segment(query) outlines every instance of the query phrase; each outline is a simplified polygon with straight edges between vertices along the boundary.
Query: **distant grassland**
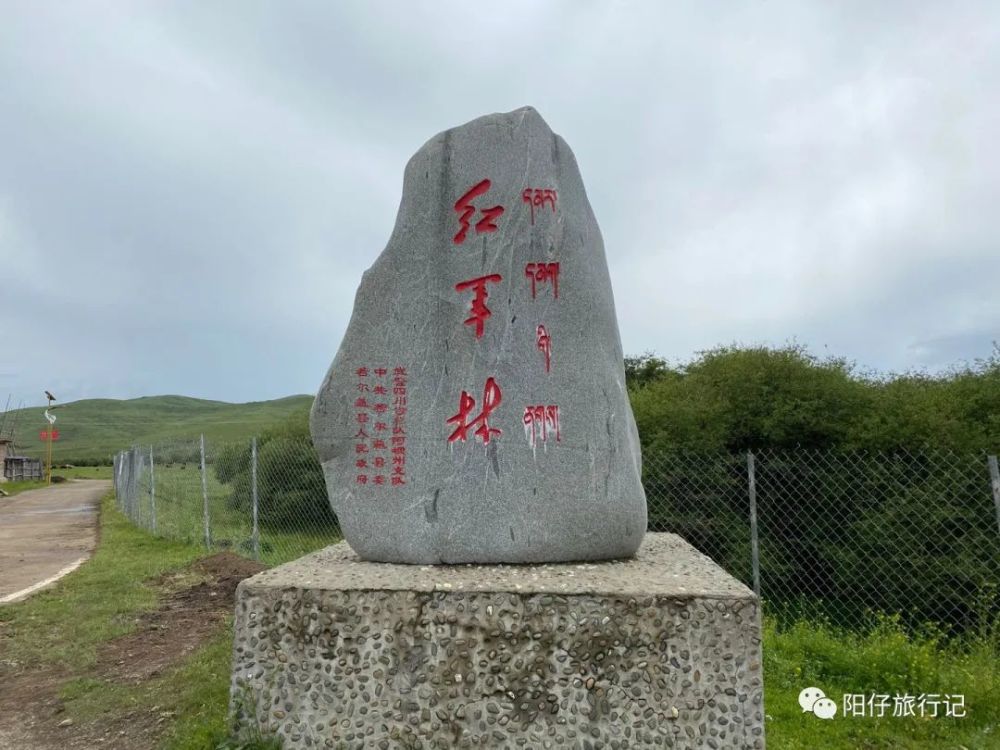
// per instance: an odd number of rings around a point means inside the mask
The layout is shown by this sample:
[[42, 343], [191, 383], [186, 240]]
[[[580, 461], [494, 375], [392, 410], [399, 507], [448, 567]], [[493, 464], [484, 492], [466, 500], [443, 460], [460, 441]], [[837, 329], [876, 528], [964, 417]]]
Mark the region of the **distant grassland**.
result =
[[[135, 443], [159, 443], [205, 435], [206, 441], [227, 442], [251, 436], [286, 419], [291, 415], [309, 410], [313, 396], [297, 395], [275, 400], [238, 404], [176, 396], [156, 396], [128, 400], [94, 399], [65, 403], [55, 411], [59, 436], [53, 447], [53, 464], [74, 463], [110, 462], [114, 453]], [[47, 427], [43, 407], [23, 409], [17, 417], [16, 441], [20, 455], [44, 457], [45, 446], [38, 434]]]

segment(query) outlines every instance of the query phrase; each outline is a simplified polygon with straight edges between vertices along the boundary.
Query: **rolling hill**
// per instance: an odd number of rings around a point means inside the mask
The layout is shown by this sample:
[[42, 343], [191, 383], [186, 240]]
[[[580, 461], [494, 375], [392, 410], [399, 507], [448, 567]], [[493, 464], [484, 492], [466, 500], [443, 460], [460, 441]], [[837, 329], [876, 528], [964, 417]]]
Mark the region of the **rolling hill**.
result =
[[[217, 443], [246, 438], [295, 414], [307, 411], [313, 402], [313, 396], [297, 395], [275, 400], [238, 404], [169, 395], [124, 400], [100, 399], [81, 400], [60, 405], [55, 412], [59, 436], [53, 447], [53, 462], [57, 464], [100, 461], [109, 463], [114, 453], [135, 443], [162, 443], [185, 439], [195, 439], [203, 433], [208, 441]], [[19, 454], [44, 457], [45, 445], [38, 434], [47, 427], [43, 407], [22, 409], [17, 418], [16, 441]]]

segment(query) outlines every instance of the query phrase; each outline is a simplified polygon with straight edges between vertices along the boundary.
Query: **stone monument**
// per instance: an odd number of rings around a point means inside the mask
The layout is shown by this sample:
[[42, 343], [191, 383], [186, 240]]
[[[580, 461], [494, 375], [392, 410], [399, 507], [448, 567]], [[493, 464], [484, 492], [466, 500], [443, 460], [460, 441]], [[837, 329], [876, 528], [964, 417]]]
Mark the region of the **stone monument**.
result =
[[285, 748], [764, 748], [759, 608], [753, 593], [676, 535], [647, 533], [638, 439], [624, 385], [623, 361], [603, 245], [573, 154], [532, 108], [482, 118], [434, 137], [408, 162], [397, 222], [387, 247], [363, 278], [348, 331], [312, 408], [311, 429], [346, 541], [245, 580], [237, 590], [232, 695], [236, 723], [279, 735]]
[[395, 228], [384, 251], [362, 278], [348, 330], [312, 408], [311, 427], [334, 509], [347, 542], [365, 560], [408, 563], [523, 562], [612, 559], [634, 555], [647, 527], [639, 442], [624, 382], [623, 357], [603, 242], [572, 151], [532, 108], [486, 117], [432, 137], [407, 164]]

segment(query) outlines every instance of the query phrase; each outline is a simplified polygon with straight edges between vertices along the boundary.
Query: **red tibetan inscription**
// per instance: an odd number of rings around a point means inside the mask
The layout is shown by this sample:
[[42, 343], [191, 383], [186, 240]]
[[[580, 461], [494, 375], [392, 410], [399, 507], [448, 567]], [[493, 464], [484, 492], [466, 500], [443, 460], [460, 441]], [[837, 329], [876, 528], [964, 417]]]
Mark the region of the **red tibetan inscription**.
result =
[[555, 405], [532, 405], [525, 407], [523, 418], [525, 433], [531, 448], [535, 447], [539, 438], [545, 443], [548, 437], [554, 434], [557, 443], [561, 440], [559, 417], [559, 407]]
[[551, 350], [551, 338], [544, 325], [538, 325], [536, 331], [536, 344], [538, 349], [543, 353], [545, 360], [545, 369], [548, 374], [550, 372]]
[[488, 295], [486, 283], [499, 283], [503, 278], [498, 274], [491, 274], [455, 284], [456, 291], [460, 292], [472, 289], [474, 294], [470, 310], [472, 315], [463, 322], [467, 325], [474, 325], [477, 339], [483, 336], [485, 322], [492, 314], [485, 304]]
[[476, 427], [474, 434], [481, 439], [484, 444], [488, 444], [492, 435], [501, 435], [503, 430], [490, 426], [488, 420], [489, 416], [500, 404], [502, 400], [502, 392], [493, 377], [488, 377], [484, 387], [482, 412], [473, 419], [469, 419], [476, 404], [476, 400], [463, 389], [459, 402], [459, 413], [445, 421], [449, 424], [455, 424], [456, 428], [448, 438], [448, 442], [454, 442], [458, 440], [467, 441], [467, 433], [470, 428]]
[[[475, 185], [459, 198], [454, 205], [454, 210], [459, 213], [459, 219], [460, 229], [453, 238], [453, 244], [462, 244], [465, 240], [470, 227], [470, 222], [477, 208], [472, 204], [473, 199], [487, 192], [491, 186], [490, 179], [485, 179]], [[484, 233], [495, 232], [498, 228], [495, 222], [505, 211], [502, 206], [498, 205], [491, 208], [480, 209], [482, 217], [475, 225], [476, 233]]]
[[552, 287], [554, 298], [558, 299], [558, 278], [560, 267], [559, 262], [551, 263], [532, 263], [527, 264], [525, 268], [525, 275], [531, 282], [532, 298], [536, 298], [536, 288], [538, 283], [550, 283]]
[[528, 204], [531, 210], [531, 224], [533, 225], [535, 221], [535, 207], [542, 208], [547, 202], [550, 206], [553, 213], [556, 211], [557, 194], [555, 190], [538, 188], [525, 188], [522, 193], [522, 201]]

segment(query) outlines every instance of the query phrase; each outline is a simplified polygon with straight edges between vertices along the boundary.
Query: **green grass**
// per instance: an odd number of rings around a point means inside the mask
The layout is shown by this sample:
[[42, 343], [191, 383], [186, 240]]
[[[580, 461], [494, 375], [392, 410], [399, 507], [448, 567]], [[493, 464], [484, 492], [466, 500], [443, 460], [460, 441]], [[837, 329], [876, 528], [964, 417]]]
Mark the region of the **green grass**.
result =
[[91, 560], [55, 585], [23, 602], [0, 609], [0, 620], [8, 637], [3, 642], [3, 658], [21, 663], [57, 665], [74, 671], [94, 664], [98, 644], [132, 631], [140, 613], [156, 608], [158, 592], [143, 583], [146, 579], [186, 565], [206, 552], [185, 544], [156, 539], [131, 525], [128, 520], [114, 510], [114, 502], [109, 495], [102, 504], [101, 542]]
[[[176, 464], [155, 468], [156, 535], [204, 547], [204, 505], [200, 470], [197, 464]], [[208, 495], [210, 536], [213, 550], [230, 549], [245, 556], [252, 556], [252, 519], [250, 511], [230, 508], [231, 487], [218, 481], [210, 465], [206, 475], [206, 487]], [[260, 528], [261, 563], [273, 565], [288, 561], [339, 541], [341, 537], [336, 527], [320, 528], [304, 519], [297, 528], [282, 529]], [[148, 476], [137, 499], [136, 520], [144, 529], [153, 530], [152, 503], [148, 493]]]
[[[814, 623], [799, 622], [780, 631], [772, 620], [766, 620], [764, 638], [765, 702], [768, 747], [789, 750], [916, 750], [924, 748], [938, 750], [984, 750], [1000, 748], [1000, 629], [996, 623], [962, 642], [947, 643], [932, 627], [919, 634], [907, 634], [896, 619], [883, 618], [865, 632], [854, 632]], [[803, 713], [798, 703], [799, 692], [806, 687], [819, 687], [842, 709], [843, 694], [929, 695], [933, 693], [965, 696], [966, 718], [846, 717], [841, 714], [826, 722], [809, 713]]]
[[[835, 630], [823, 625], [800, 622], [781, 632], [769, 618], [764, 629], [766, 733], [768, 750], [994, 750], [1000, 747], [1000, 646], [996, 637], [978, 638], [963, 644], [945, 644], [933, 632], [919, 636], [907, 635], [894, 620], [885, 620], [863, 634]], [[859, 718], [837, 717], [826, 722], [802, 711], [797, 701], [800, 690], [816, 685], [840, 704], [843, 693], [944, 693], [965, 695], [966, 719]], [[217, 688], [222, 697], [197, 720], [178, 725], [172, 749], [209, 750], [211, 744], [197, 744], [224, 725], [230, 652], [229, 632], [221, 648], [205, 656], [217, 660], [214, 665], [203, 665], [207, 674], [221, 674]], [[203, 684], [200, 689], [207, 695], [213, 688]]]
[[[100, 543], [92, 559], [51, 588], [21, 603], [0, 607], [0, 661], [11, 665], [29, 664], [36, 669], [53, 668], [68, 674], [59, 692], [67, 717], [81, 723], [107, 714], [120, 715], [136, 709], [156, 710], [171, 723], [162, 746], [171, 750], [215, 750], [226, 745], [226, 718], [232, 645], [231, 619], [221, 626], [216, 636], [164, 676], [136, 685], [122, 685], [97, 679], [88, 669], [94, 665], [100, 645], [133, 630], [141, 614], [156, 608], [165, 590], [151, 587], [145, 581], [169, 572], [185, 570], [193, 561], [208, 554], [202, 548], [155, 538], [138, 529], [116, 510], [110, 494], [102, 503]], [[277, 748], [261, 739], [259, 750]], [[175, 581], [175, 587], [196, 580]], [[252, 744], [240, 750], [258, 750]]]
[[[68, 479], [112, 479], [112, 466], [96, 466], [94, 467], [78, 467], [53, 469], [53, 477], [59, 476]], [[45, 480], [7, 482], [0, 484], [0, 490], [12, 496], [28, 490], [39, 489], [49, 486]], [[4, 496], [0, 496], [1, 503]]]
[[88, 677], [74, 679], [64, 685], [60, 693], [68, 715], [76, 721], [85, 721], [109, 714], [114, 715], [154, 707], [171, 722], [162, 746], [168, 750], [215, 750], [228, 734], [227, 716], [230, 669], [232, 654], [231, 619], [227, 621], [215, 637], [196, 651], [179, 666], [162, 677], [135, 686], [108, 683]]
[[[46, 486], [46, 482], [43, 480], [38, 481], [30, 480], [28, 481], [21, 481], [5, 482], [0, 485], [0, 489], [9, 496], [13, 496], [25, 491], [42, 488]], [[0, 502], [3, 502], [4, 497], [0, 495]]]
[[[56, 412], [59, 438], [53, 445], [53, 462], [57, 464], [99, 460], [110, 462], [114, 454], [134, 443], [155, 444], [181, 440], [193, 440], [203, 433], [209, 443], [227, 442], [253, 435], [295, 413], [307, 410], [312, 402], [312, 396], [298, 395], [270, 401], [235, 404], [176, 396], [155, 396], [128, 400], [94, 399], [71, 402], [60, 406]], [[42, 458], [46, 446], [37, 435], [47, 424], [43, 415], [44, 407], [24, 408], [17, 417], [19, 454]]]
[[[863, 632], [843, 630], [821, 623], [798, 622], [780, 630], [774, 619], [766, 618], [764, 630], [765, 712], [769, 750], [993, 750], [1000, 747], [1000, 626], [985, 620], [981, 632], [960, 642], [948, 642], [931, 627], [918, 634], [907, 633], [896, 620], [884, 618]], [[225, 623], [214, 638], [167, 674], [134, 687], [106, 683], [87, 672], [101, 643], [131, 630], [139, 614], [156, 606], [159, 592], [143, 583], [145, 579], [182, 568], [206, 552], [196, 546], [158, 539], [138, 530], [114, 509], [110, 497], [103, 504], [101, 544], [94, 559], [53, 588], [23, 603], [0, 609], [0, 621], [9, 637], [1, 641], [0, 659], [41, 666], [54, 665], [68, 670], [69, 678], [60, 691], [68, 717], [80, 722], [109, 712], [113, 715], [154, 706], [171, 722], [163, 746], [167, 750], [214, 750], [243, 747], [247, 750], [270, 750], [278, 746], [261, 737], [257, 743], [239, 747], [226, 741], [226, 719], [232, 647], [232, 622]], [[843, 693], [964, 694], [966, 719], [865, 718], [837, 717], [827, 722], [802, 712], [797, 702], [800, 689], [817, 686], [840, 705]]]
[[71, 468], [57, 468], [53, 469], [53, 476], [57, 475], [69, 479], [112, 479], [113, 475], [113, 470], [111, 465], [105, 466], [75, 466]]

